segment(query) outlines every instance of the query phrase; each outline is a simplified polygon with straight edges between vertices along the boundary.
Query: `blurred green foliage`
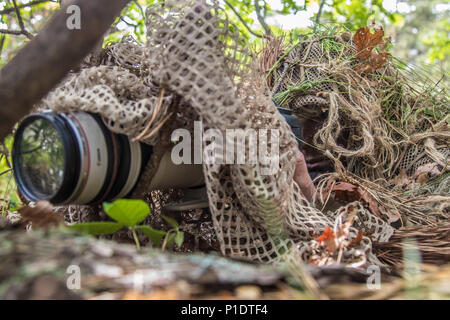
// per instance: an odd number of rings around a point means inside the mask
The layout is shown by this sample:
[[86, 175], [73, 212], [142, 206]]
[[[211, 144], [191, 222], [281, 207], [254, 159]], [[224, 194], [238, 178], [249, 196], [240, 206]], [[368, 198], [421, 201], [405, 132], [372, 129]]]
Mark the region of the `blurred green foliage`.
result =
[[391, 23], [395, 25], [400, 25], [403, 19], [402, 15], [396, 12], [389, 12], [383, 5], [383, 0], [373, 0], [369, 1], [363, 0], [334, 0], [332, 1], [328, 1], [330, 4], [329, 9], [323, 13], [323, 20], [330, 23], [337, 22], [343, 23], [347, 29], [356, 30], [360, 27], [368, 25], [372, 20], [379, 21], [386, 21], [385, 18]]
[[437, 28], [431, 32], [429, 36], [423, 40], [426, 45], [430, 46], [430, 50], [428, 56], [430, 60], [434, 61], [439, 60], [443, 61], [446, 57], [450, 55], [450, 36], [449, 38], [450, 30], [450, 20], [441, 20]]

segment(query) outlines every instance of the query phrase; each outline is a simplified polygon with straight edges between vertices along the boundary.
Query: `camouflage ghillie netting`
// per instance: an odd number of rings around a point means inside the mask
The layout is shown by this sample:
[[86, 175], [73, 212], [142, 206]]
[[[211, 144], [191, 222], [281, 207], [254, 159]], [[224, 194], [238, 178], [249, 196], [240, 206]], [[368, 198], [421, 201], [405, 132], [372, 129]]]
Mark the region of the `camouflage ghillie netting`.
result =
[[[249, 52], [236, 27], [227, 20], [224, 12], [215, 2], [203, 1], [175, 0], [149, 8], [146, 15], [148, 40], [146, 46], [141, 46], [129, 38], [108, 46], [101, 55], [92, 58], [77, 72], [72, 74], [44, 100], [41, 107], [49, 108], [56, 112], [64, 112], [82, 110], [100, 114], [110, 129], [118, 133], [123, 133], [154, 146], [156, 155], [161, 155], [172, 146], [169, 135], [176, 127], [192, 130], [194, 120], [202, 120], [204, 132], [211, 128], [224, 133], [226, 129], [276, 129], [279, 133], [279, 169], [274, 175], [260, 175], [261, 169], [268, 165], [263, 163], [238, 165], [210, 164], [203, 165], [214, 229], [223, 254], [269, 263], [298, 259], [324, 264], [334, 261], [357, 266], [367, 263], [380, 263], [371, 250], [371, 240], [388, 241], [393, 232], [386, 220], [376, 216], [365, 203], [359, 201], [343, 204], [338, 210], [322, 212], [323, 204], [312, 205], [306, 199], [293, 179], [298, 148], [295, 137], [271, 100], [271, 92], [254, 56]], [[289, 101], [289, 108], [300, 111], [303, 106], [316, 106], [329, 109], [328, 125], [318, 133], [316, 144], [330, 151], [326, 153], [335, 160], [341, 151], [346, 157], [362, 157], [393, 152], [393, 148], [405, 150], [405, 146], [392, 144], [372, 129], [373, 122], [382, 123], [375, 110], [353, 110], [349, 107], [345, 113], [340, 113], [339, 105], [354, 98], [335, 94], [334, 85], [324, 85]], [[277, 88], [271, 88], [275, 96], [289, 87], [281, 78], [296, 81], [290, 61], [304, 56], [302, 63], [314, 64], [317, 43], [307, 46], [299, 46], [286, 58], [285, 71], [275, 69]], [[331, 139], [342, 123], [340, 119], [344, 115], [354, 122], [367, 122], [367, 128], [355, 127], [354, 140], [364, 146], [342, 149]], [[366, 178], [375, 178], [388, 173], [380, 168], [387, 163], [391, 173], [399, 159], [383, 161], [378, 169], [376, 163], [359, 161], [346, 165], [357, 168], [351, 172]], [[146, 191], [159, 158], [155, 155], [142, 177], [135, 195], [141, 198]], [[315, 240], [330, 225], [336, 238], [332, 252], [320, 241]], [[322, 69], [314, 66], [299, 72], [312, 77], [320, 77]], [[405, 204], [389, 203], [397, 211]], [[336, 161], [338, 173], [342, 173], [344, 166]], [[368, 94], [366, 99], [375, 101], [378, 97]], [[247, 144], [245, 150], [236, 150], [249, 155]], [[328, 95], [316, 95], [324, 90]], [[281, 77], [280, 72], [289, 75]], [[208, 145], [204, 142], [204, 151]]]

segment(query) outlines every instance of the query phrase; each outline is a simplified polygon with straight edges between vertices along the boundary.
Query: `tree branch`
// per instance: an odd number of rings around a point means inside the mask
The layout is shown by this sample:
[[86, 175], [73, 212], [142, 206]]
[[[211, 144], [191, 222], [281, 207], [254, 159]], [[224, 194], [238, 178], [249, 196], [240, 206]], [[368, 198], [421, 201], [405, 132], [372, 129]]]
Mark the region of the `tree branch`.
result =
[[12, 0], [13, 2], [13, 3], [17, 17], [20, 29], [21, 29], [22, 34], [26, 36], [27, 38], [31, 40], [33, 37], [25, 28], [20, 12], [20, 11], [17, 5], [16, 0]]
[[326, 0], [321, 0], [318, 12], [316, 17], [313, 31], [315, 32], [316, 31], [318, 26], [320, 22], [321, 15], [323, 11], [324, 6], [326, 2]]
[[241, 22], [249, 32], [253, 35], [257, 37], [262, 38], [265, 36], [263, 35], [261, 35], [255, 32], [251, 29], [250, 28], [242, 17], [239, 13], [233, 6], [229, 1], [225, 0], [225, 2], [232, 10], [239, 19]]
[[4, 34], [17, 35], [21, 35], [23, 34], [22, 31], [18, 30], [14, 30], [0, 29], [0, 33]]
[[[265, 32], [269, 37], [272, 33], [270, 27], [269, 27], [265, 21], [265, 20], [261, 13], [261, 8], [259, 4], [259, 0], [255, 0], [254, 2], [255, 10], [258, 20], [261, 25], [265, 31]], [[265, 2], [264, 4], [264, 8], [266, 6]]]
[[130, 0], [98, 0], [94, 1], [74, 0], [69, 4], [78, 6], [81, 11], [81, 30], [69, 30], [66, 23], [70, 15], [66, 14], [67, 6], [56, 12], [39, 34], [23, 48], [19, 52], [11, 61], [0, 70], [0, 139], [4, 139], [14, 124], [27, 114], [34, 104], [38, 103], [42, 98], [66, 76], [68, 72], [79, 64], [98, 42], [117, 16]]
[[5, 40], [5, 36], [3, 34], [0, 41], [0, 61], [1, 59], [1, 53], [2, 55]]

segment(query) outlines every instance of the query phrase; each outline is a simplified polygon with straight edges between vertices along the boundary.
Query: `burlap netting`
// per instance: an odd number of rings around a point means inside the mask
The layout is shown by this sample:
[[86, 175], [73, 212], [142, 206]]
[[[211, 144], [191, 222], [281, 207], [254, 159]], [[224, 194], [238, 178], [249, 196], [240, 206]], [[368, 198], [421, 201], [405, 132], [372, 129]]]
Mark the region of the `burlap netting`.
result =
[[[144, 142], [154, 145], [155, 149], [168, 147], [167, 130], [179, 127], [192, 128], [193, 119], [201, 119], [205, 130], [213, 128], [223, 132], [227, 129], [278, 129], [280, 134], [279, 157], [279, 169], [274, 175], [261, 175], [262, 163], [241, 165], [203, 164], [211, 212], [216, 234], [222, 251], [225, 255], [272, 263], [280, 261], [290, 252], [306, 261], [313, 254], [319, 254], [322, 249], [314, 239], [328, 226], [334, 226], [348, 208], [344, 207], [335, 212], [324, 213], [309, 204], [293, 179], [298, 148], [296, 140], [288, 125], [274, 106], [262, 74], [235, 26], [229, 22], [217, 4], [204, 1], [175, 0], [149, 8], [146, 19], [148, 38], [147, 45], [143, 48], [128, 38], [107, 47], [106, 54], [96, 66], [87, 66], [66, 80], [45, 99], [43, 106], [58, 112], [82, 110], [101, 114], [112, 131], [135, 137], [143, 133], [153, 133]], [[393, 231], [391, 227], [373, 215], [361, 205], [353, 204], [358, 210], [358, 220], [376, 240], [387, 241]], [[378, 263], [371, 251], [370, 239], [366, 237], [357, 245], [343, 253], [342, 263], [363, 263], [367, 260]], [[156, 165], [152, 162], [139, 183], [141, 191], [149, 182], [151, 169]], [[356, 237], [357, 229], [351, 229], [349, 241]], [[165, 99], [158, 101], [162, 91]], [[250, 152], [247, 148], [236, 152]], [[160, 130], [162, 122], [168, 123]]]
[[[350, 32], [333, 32], [323, 31], [307, 36], [300, 36], [299, 40], [286, 46], [267, 67], [272, 69], [269, 80], [275, 101], [283, 107], [292, 109], [297, 115], [309, 121], [325, 121], [314, 137], [313, 145], [333, 161], [336, 173], [319, 177], [316, 182], [321, 189], [333, 180], [344, 180], [364, 187], [378, 203], [384, 221], [395, 221], [401, 216], [403, 221], [419, 225], [434, 224], [448, 220], [450, 203], [449, 190], [450, 186], [449, 169], [450, 162], [448, 97], [444, 86], [402, 64], [396, 58], [389, 59], [385, 66], [370, 74], [362, 74], [358, 68], [359, 60], [355, 59], [356, 49]], [[412, 185], [421, 174], [429, 178], [428, 183]], [[275, 39], [266, 46], [276, 48], [279, 42]]]
[[[281, 93], [291, 91], [288, 97], [281, 95], [282, 107], [288, 107], [305, 119], [315, 118], [327, 110], [327, 122], [315, 136], [315, 145], [324, 150], [328, 150], [348, 161], [346, 168], [360, 176], [373, 181], [391, 177], [403, 169], [409, 175], [413, 175], [418, 168], [428, 163], [435, 163], [442, 169], [448, 168], [450, 151], [448, 144], [449, 133], [448, 128], [448, 116], [439, 122], [431, 118], [411, 123], [408, 128], [398, 127], [398, 134], [388, 124], [386, 107], [382, 102], [390, 95], [399, 94], [398, 104], [392, 108], [401, 109], [407, 99], [412, 109], [410, 117], [417, 118], [416, 109], [433, 106], [436, 101], [428, 100], [427, 92], [417, 92], [408, 82], [422, 83], [419, 74], [413, 74], [414, 79], [407, 79], [394, 67], [388, 66], [379, 71], [379, 77], [363, 77], [355, 66], [357, 62], [351, 58], [357, 53], [352, 41], [352, 36], [348, 31], [332, 35], [328, 34], [301, 38], [298, 44], [284, 57], [271, 76], [274, 83], [272, 93], [275, 97]], [[337, 142], [344, 129], [349, 129], [347, 146]], [[391, 80], [376, 82], [384, 76], [404, 83], [404, 88]], [[326, 47], [329, 39], [338, 47], [334, 50]], [[431, 82], [429, 91], [437, 85]]]

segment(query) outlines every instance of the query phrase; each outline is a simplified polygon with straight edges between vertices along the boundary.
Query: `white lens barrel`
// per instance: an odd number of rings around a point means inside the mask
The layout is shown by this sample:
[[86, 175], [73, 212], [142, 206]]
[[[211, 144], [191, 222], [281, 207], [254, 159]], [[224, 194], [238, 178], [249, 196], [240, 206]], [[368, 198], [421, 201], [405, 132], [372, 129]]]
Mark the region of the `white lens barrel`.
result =
[[97, 196], [103, 185], [106, 178], [108, 166], [108, 158], [109, 156], [104, 135], [99, 125], [91, 115], [83, 112], [77, 112], [66, 115], [72, 120], [71, 123], [76, 133], [77, 140], [79, 144], [81, 153], [81, 163], [79, 180], [73, 194], [69, 198], [65, 203], [88, 204]]

